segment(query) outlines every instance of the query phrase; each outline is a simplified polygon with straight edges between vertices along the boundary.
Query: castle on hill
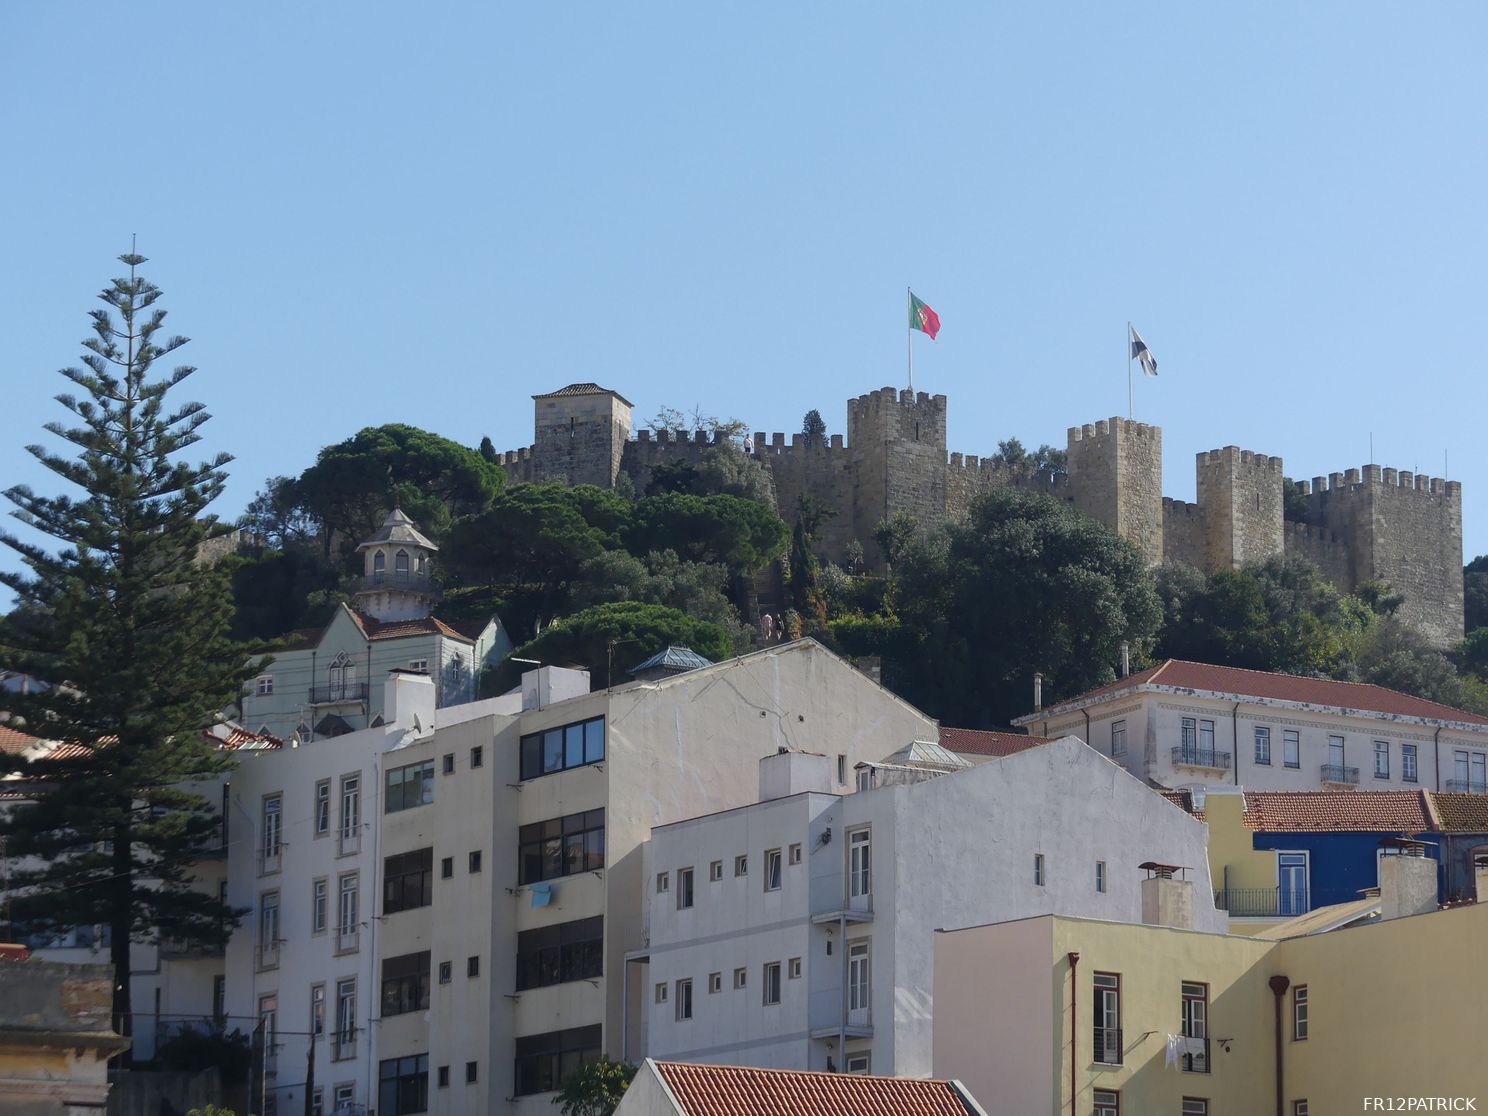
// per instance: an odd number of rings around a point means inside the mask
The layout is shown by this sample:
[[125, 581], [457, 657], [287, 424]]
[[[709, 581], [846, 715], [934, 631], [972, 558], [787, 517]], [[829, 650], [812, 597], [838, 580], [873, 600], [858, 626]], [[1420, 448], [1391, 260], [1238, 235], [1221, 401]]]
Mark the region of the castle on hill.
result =
[[[1161, 428], [1117, 417], [1069, 428], [1067, 474], [1029, 473], [974, 456], [946, 452], [947, 397], [885, 388], [847, 401], [847, 434], [813, 440], [801, 435], [754, 433], [751, 451], [773, 474], [780, 508], [788, 510], [804, 495], [836, 513], [824, 519], [820, 537], [826, 555], [840, 559], [852, 539], [869, 540], [878, 524], [903, 512], [930, 527], [963, 514], [978, 493], [994, 484], [1040, 490], [1066, 500], [1135, 544], [1152, 564], [1180, 560], [1209, 573], [1281, 554], [1309, 559], [1343, 592], [1375, 579], [1385, 581], [1405, 597], [1400, 617], [1443, 647], [1463, 635], [1461, 483], [1372, 464], [1300, 482], [1308, 507], [1307, 522], [1290, 521], [1284, 514], [1282, 458], [1229, 446], [1197, 454], [1197, 502], [1187, 503], [1162, 496]], [[623, 474], [642, 492], [655, 465], [698, 458], [717, 442], [708, 432], [632, 431], [632, 404], [617, 392], [590, 382], [535, 396], [534, 444], [501, 457], [509, 478], [519, 482], [557, 481], [614, 488]]]

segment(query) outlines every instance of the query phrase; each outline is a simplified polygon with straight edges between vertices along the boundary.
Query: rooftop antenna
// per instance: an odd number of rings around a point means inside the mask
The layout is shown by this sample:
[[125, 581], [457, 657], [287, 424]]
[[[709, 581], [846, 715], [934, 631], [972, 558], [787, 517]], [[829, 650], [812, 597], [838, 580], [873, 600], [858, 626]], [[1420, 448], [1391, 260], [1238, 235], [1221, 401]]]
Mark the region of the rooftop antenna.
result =
[[1375, 462], [1373, 437], [1372, 430], [1369, 435], [1369, 461], [1371, 464]]

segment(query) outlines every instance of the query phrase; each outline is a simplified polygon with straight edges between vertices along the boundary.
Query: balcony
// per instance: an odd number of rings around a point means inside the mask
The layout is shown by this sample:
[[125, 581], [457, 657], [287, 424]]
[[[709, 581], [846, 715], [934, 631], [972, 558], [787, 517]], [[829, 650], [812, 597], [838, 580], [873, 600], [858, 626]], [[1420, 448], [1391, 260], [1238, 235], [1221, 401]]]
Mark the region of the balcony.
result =
[[342, 1061], [354, 1058], [356, 1054], [357, 1027], [353, 1026], [343, 1030], [339, 1030], [332, 1034], [331, 1055], [331, 1061]]
[[812, 913], [811, 922], [817, 925], [830, 925], [844, 920], [848, 923], [865, 923], [875, 921], [871, 895], [855, 895], [848, 898], [843, 904]]
[[1321, 778], [1324, 783], [1338, 785], [1351, 786], [1359, 784], [1359, 768], [1332, 764], [1326, 764], [1321, 766]]
[[359, 579], [356, 584], [356, 592], [374, 592], [388, 590], [416, 592], [436, 597], [440, 595], [441, 588], [438, 582], [426, 572], [422, 574], [410, 571], [384, 571]]
[[1172, 765], [1204, 768], [1212, 770], [1229, 770], [1232, 765], [1232, 753], [1202, 748], [1190, 745], [1181, 745], [1172, 748]]
[[1452, 779], [1446, 781], [1446, 791], [1455, 793], [1488, 794], [1488, 783], [1482, 780], [1462, 779]]
[[368, 683], [344, 683], [320, 687], [311, 687], [309, 694], [309, 705], [336, 705], [367, 702], [369, 689]]
[[335, 953], [339, 955], [355, 952], [359, 949], [359, 926], [338, 927], [335, 936]]
[[1190, 1045], [1197, 1043], [1202, 1044], [1202, 1052], [1195, 1051], [1182, 1054], [1182, 1068], [1185, 1072], [1200, 1073], [1210, 1073], [1210, 1041], [1207, 1037], [1199, 1038], [1184, 1036], [1183, 1040], [1185, 1044]]
[[1097, 1064], [1119, 1066], [1123, 1063], [1122, 1029], [1118, 1028], [1095, 1027], [1093, 1034], [1093, 1059]]
[[204, 943], [191, 939], [172, 937], [162, 937], [158, 943], [158, 950], [161, 960], [187, 960], [207, 958], [219, 958], [225, 956], [225, 945], [221, 943]]
[[1216, 909], [1223, 910], [1236, 917], [1257, 917], [1288, 918], [1320, 907], [1351, 901], [1360, 897], [1358, 892], [1344, 889], [1230, 888], [1216, 891], [1214, 899]]

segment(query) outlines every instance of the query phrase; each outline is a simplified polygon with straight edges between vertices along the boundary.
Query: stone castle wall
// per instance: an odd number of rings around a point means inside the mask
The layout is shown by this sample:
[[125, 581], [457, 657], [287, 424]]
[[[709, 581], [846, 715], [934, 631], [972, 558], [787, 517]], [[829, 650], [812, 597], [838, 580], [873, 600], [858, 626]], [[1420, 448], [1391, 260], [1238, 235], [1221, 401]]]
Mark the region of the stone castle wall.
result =
[[[780, 513], [788, 520], [803, 495], [825, 511], [819, 530], [826, 556], [840, 560], [853, 539], [861, 542], [871, 562], [879, 557], [871, 541], [878, 523], [904, 512], [930, 528], [965, 514], [979, 494], [998, 484], [1067, 499], [1135, 544], [1152, 564], [1175, 559], [1209, 573], [1283, 554], [1309, 559], [1344, 592], [1372, 579], [1386, 580], [1406, 598], [1400, 615], [1441, 646], [1461, 637], [1463, 615], [1461, 485], [1372, 465], [1301, 483], [1309, 504], [1308, 524], [1283, 519], [1282, 458], [1230, 446], [1201, 453], [1196, 458], [1197, 501], [1193, 504], [1162, 497], [1161, 428], [1116, 417], [1068, 429], [1068, 475], [1039, 474], [1001, 468], [988, 459], [946, 452], [946, 396], [884, 388], [847, 402], [847, 431], [810, 444], [803, 434], [755, 434], [748, 450], [772, 471]], [[696, 460], [719, 444], [711, 435], [630, 430], [630, 405], [612, 391], [564, 392], [536, 397], [535, 445], [500, 457], [511, 481], [557, 480], [614, 486], [622, 473], [644, 493], [655, 465], [674, 460]]]

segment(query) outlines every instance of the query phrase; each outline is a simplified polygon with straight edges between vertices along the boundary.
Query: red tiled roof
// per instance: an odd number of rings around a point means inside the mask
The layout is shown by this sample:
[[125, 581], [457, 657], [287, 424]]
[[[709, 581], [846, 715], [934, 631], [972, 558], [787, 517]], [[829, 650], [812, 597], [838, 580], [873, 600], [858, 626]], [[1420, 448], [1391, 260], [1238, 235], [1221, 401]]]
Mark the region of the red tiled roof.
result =
[[972, 755], [999, 757], [1009, 756], [1050, 742], [1050, 738], [1017, 733], [947, 727], [943, 726], [939, 729], [939, 744], [951, 752]]
[[256, 734], [238, 726], [234, 725], [229, 727], [226, 736], [220, 736], [210, 730], [204, 730], [203, 735], [220, 751], [235, 751], [245, 747], [264, 749], [283, 748], [283, 741], [270, 734]]
[[1430, 801], [1439, 820], [1441, 830], [1445, 832], [1488, 832], [1488, 795], [1467, 793], [1429, 793]]
[[0, 753], [11, 755], [17, 755], [38, 743], [40, 739], [2, 724], [0, 724]]
[[1371, 684], [1346, 682], [1168, 659], [1159, 665], [1061, 702], [1027, 719], [1038, 719], [1069, 706], [1083, 705], [1108, 694], [1126, 692], [1143, 684], [1300, 703], [1440, 721], [1453, 721], [1488, 726], [1488, 717]]
[[473, 637], [468, 636], [435, 617], [429, 617], [399, 621], [381, 622], [354, 609], [349, 609], [351, 616], [369, 640], [376, 641], [425, 634], [441, 634], [467, 642], [473, 642]]
[[1422, 833], [1434, 828], [1421, 791], [1372, 791], [1342, 792], [1314, 791], [1310, 792], [1246, 792], [1245, 797], [1245, 823], [1248, 828], [1265, 832], [1367, 832]]
[[531, 398], [538, 399], [598, 394], [613, 395], [629, 406], [631, 403], [617, 392], [592, 382], [583, 382], [570, 384], [551, 392], [536, 394]]
[[971, 1111], [949, 1082], [932, 1080], [668, 1062], [658, 1062], [655, 1067], [687, 1116], [902, 1116], [966, 1116]]
[[1157, 792], [1163, 797], [1199, 820], [1205, 820], [1204, 810], [1195, 809], [1192, 793], [1187, 790], [1175, 790], [1158, 788]]

